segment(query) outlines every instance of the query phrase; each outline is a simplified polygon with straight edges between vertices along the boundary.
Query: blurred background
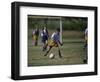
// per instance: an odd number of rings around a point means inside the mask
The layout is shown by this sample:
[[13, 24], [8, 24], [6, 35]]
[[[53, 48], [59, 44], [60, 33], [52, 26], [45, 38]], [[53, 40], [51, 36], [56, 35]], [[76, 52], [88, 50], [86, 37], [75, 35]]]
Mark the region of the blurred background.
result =
[[[84, 17], [85, 18], [81, 17], [65, 17], [49, 16], [41, 16], [29, 15], [27, 16], [28, 20], [28, 66], [37, 66], [54, 65], [65, 65], [84, 64], [83, 60], [86, 59], [87, 59], [87, 52], [88, 51], [84, 50], [85, 40], [85, 30], [87, 27], [88, 19]], [[51, 36], [54, 32], [55, 32], [57, 28], [60, 28], [60, 37], [61, 37], [60, 39], [63, 44], [64, 45], [60, 47], [63, 58], [60, 60], [59, 61], [58, 52], [56, 48], [54, 48], [50, 51], [48, 56], [46, 57], [44, 57], [44, 54], [47, 52], [43, 52], [42, 49], [43, 45], [41, 35], [41, 31], [42, 31], [44, 27], [46, 27], [48, 31], [49, 35], [49, 40]], [[33, 32], [37, 27], [39, 31], [38, 41], [38, 45], [36, 46], [33, 45], [32, 34]], [[53, 60], [49, 59], [50, 52], [51, 54], [52, 52], [55, 56], [55, 58]], [[86, 61], [85, 64], [87, 63]]]

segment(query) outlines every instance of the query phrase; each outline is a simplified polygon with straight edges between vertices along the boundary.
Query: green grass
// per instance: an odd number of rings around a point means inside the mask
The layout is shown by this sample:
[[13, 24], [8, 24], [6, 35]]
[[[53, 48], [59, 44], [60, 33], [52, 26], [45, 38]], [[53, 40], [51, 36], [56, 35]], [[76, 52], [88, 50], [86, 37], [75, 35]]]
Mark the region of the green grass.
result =
[[[48, 55], [46, 56], [43, 55], [47, 52], [42, 51], [42, 45], [40, 37], [39, 38], [39, 45], [37, 46], [33, 46], [32, 43], [32, 35], [31, 37], [32, 33], [32, 29], [29, 29], [28, 32], [28, 66], [40, 66], [55, 65], [73, 65], [80, 64], [84, 64], [83, 60], [86, 59], [87, 55], [86, 52], [87, 51], [83, 49], [84, 45], [84, 33], [80, 31], [63, 31], [63, 46], [60, 47], [61, 51], [63, 57], [61, 58], [59, 58], [58, 52], [56, 48], [52, 48], [52, 49]], [[51, 52], [55, 55], [55, 58], [54, 59], [50, 59], [49, 56]], [[50, 36], [53, 32], [53, 30], [49, 30]]]
[[[61, 51], [63, 57], [61, 58], [59, 58], [58, 52], [56, 48], [52, 48], [51, 52], [50, 53], [46, 56], [42, 56], [46, 53], [43, 51], [42, 52], [42, 47], [41, 45], [37, 46], [33, 46], [32, 43], [31, 39], [29, 42], [28, 49], [28, 66], [43, 66], [47, 65], [45, 66], [50, 65], [70, 65], [74, 64], [72, 65], [77, 64], [84, 64], [83, 61], [86, 57], [86, 52], [83, 48], [84, 44], [84, 42], [75, 42], [74, 44], [74, 38], [72, 43], [71, 41], [70, 43], [70, 40], [67, 41], [67, 38], [66, 40], [67, 42], [60, 47]], [[53, 53], [55, 54], [55, 58], [53, 59], [49, 59], [49, 54], [52, 52]], [[79, 40], [82, 41], [82, 39]], [[71, 40], [72, 42], [72, 39]]]

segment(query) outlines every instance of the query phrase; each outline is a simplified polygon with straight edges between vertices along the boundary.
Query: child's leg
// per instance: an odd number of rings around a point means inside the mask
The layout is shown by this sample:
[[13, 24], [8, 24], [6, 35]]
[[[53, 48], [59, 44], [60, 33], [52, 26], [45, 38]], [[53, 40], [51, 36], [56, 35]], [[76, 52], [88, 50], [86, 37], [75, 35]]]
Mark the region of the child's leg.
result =
[[37, 46], [37, 35], [35, 35], [35, 46]]
[[84, 48], [84, 49], [87, 48], [87, 41], [85, 41]]
[[45, 43], [43, 41], [43, 48], [42, 46], [43, 49], [41, 50], [45, 51]]
[[59, 57], [62, 58], [61, 52], [59, 47], [58, 45], [58, 49]]
[[35, 39], [35, 46], [37, 46], [37, 41]]
[[85, 42], [84, 49], [87, 48], [87, 45], [88, 41], [87, 43], [88, 39], [87, 35], [85, 35]]
[[52, 47], [50, 46], [48, 50], [44, 56], [47, 56], [50, 51]]
[[88, 51], [87, 53], [88, 49], [87, 47], [89, 46], [86, 44], [86, 50], [85, 48], [86, 55], [85, 53], [86, 56], [84, 60], [82, 61], [85, 63], [89, 62], [88, 61]]
[[48, 43], [44, 42], [43, 45], [43, 51], [45, 51], [47, 49]]

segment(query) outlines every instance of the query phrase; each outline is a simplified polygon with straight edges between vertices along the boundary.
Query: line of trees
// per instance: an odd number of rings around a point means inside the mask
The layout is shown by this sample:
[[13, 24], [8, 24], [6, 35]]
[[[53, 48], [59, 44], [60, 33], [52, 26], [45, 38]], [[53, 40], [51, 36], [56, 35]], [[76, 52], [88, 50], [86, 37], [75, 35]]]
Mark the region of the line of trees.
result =
[[[86, 27], [87, 29], [87, 25], [88, 19], [87, 18], [77, 17], [65, 17], [61, 18], [62, 22], [62, 26], [63, 30], [73, 30], [84, 31], [85, 29]], [[44, 27], [44, 26], [50, 29], [52, 29], [60, 27], [60, 20], [58, 19], [42, 18], [30, 18], [29, 16], [28, 21], [28, 27], [29, 29], [40, 28], [40, 29]]]

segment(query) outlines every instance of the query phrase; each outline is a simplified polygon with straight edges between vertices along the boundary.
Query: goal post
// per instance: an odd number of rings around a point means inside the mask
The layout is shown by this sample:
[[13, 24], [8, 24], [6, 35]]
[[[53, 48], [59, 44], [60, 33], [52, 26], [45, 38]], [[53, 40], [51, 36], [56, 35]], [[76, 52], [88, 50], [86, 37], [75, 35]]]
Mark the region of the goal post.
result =
[[60, 16], [60, 40], [62, 44], [62, 18]]

